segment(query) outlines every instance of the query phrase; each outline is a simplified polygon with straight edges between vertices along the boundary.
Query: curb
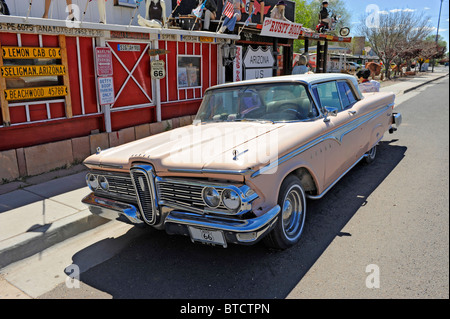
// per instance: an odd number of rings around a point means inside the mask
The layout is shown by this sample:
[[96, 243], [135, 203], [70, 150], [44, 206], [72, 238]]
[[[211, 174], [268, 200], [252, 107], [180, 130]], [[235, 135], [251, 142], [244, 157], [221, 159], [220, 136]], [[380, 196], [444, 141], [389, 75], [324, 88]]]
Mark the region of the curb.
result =
[[87, 210], [74, 214], [56, 221], [49, 225], [44, 225], [29, 232], [15, 236], [0, 243], [0, 269], [8, 265], [26, 258], [38, 253], [58, 243], [101, 225], [111, 221], [92, 214]]
[[407, 89], [402, 92], [402, 94], [404, 94], [416, 89], [422, 86], [445, 77], [449, 75], [449, 73], [446, 74], [429, 80], [415, 86]]

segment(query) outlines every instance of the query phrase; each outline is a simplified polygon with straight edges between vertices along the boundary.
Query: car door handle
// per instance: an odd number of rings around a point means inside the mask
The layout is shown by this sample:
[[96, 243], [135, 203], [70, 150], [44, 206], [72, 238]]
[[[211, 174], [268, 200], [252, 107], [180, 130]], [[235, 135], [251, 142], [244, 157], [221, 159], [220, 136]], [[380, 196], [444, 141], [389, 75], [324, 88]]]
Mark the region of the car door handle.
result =
[[354, 110], [350, 110], [347, 112], [351, 115], [357, 114], [356, 113], [356, 111]]

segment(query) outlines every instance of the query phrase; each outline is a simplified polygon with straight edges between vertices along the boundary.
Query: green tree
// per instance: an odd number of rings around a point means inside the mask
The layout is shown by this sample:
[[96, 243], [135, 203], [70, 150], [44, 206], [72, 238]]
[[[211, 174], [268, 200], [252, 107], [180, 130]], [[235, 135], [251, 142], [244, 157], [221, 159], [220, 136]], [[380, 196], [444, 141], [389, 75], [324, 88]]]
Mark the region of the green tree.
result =
[[[314, 13], [312, 5], [305, 0], [295, 0], [296, 5], [295, 6], [295, 22], [298, 23], [302, 24], [302, 26], [306, 28], [313, 29], [311, 26], [314, 24], [313, 12]], [[304, 45], [304, 41], [302, 40], [294, 40], [294, 52], [299, 52], [302, 47], [303, 49]]]
[[[295, 0], [296, 4], [295, 22], [302, 24], [304, 28], [308, 28], [315, 32], [315, 28], [319, 21], [319, 13], [321, 9], [322, 5], [322, 0], [314, 0], [310, 1], [304, 0]], [[333, 14], [340, 15], [341, 19], [342, 25], [348, 26], [350, 21], [351, 15], [345, 6], [345, 2], [342, 0], [330, 0], [329, 3], [328, 9], [332, 10]], [[294, 52], [299, 52], [304, 46], [304, 40], [294, 40]], [[333, 34], [338, 35], [338, 30], [332, 33]]]

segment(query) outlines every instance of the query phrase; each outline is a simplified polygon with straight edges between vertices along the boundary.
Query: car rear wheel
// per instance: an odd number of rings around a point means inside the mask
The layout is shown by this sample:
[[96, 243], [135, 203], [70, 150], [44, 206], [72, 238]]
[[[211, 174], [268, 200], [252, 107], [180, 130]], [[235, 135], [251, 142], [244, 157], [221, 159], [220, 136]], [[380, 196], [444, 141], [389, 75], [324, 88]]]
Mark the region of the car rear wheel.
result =
[[265, 237], [265, 243], [268, 247], [281, 250], [289, 248], [298, 242], [302, 234], [306, 215], [306, 197], [300, 181], [296, 176], [292, 175], [286, 178], [281, 187], [278, 200], [281, 210], [277, 221], [273, 230]]
[[366, 164], [370, 164], [371, 163], [375, 160], [376, 156], [377, 149], [377, 145], [374, 146], [374, 147], [369, 150], [366, 154], [366, 155], [364, 159]]

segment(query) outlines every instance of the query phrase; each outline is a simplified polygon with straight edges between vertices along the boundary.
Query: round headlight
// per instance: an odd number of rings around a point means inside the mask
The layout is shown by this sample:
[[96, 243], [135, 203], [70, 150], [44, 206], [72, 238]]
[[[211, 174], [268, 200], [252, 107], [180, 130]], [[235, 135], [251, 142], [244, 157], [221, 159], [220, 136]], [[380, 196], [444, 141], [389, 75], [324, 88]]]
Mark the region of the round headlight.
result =
[[98, 178], [98, 182], [100, 186], [103, 190], [108, 191], [109, 187], [109, 184], [107, 178], [104, 176], [99, 176]]
[[222, 196], [222, 201], [223, 203], [228, 209], [233, 210], [238, 209], [241, 203], [241, 201], [239, 195], [237, 192], [231, 189], [227, 189], [223, 191]]
[[202, 196], [205, 203], [210, 207], [214, 208], [220, 205], [220, 195], [218, 191], [215, 188], [211, 187], [207, 187], [203, 189], [203, 191]]
[[86, 177], [86, 180], [87, 184], [91, 190], [95, 191], [98, 187], [99, 185], [98, 181], [97, 176], [92, 174], [88, 174]]

